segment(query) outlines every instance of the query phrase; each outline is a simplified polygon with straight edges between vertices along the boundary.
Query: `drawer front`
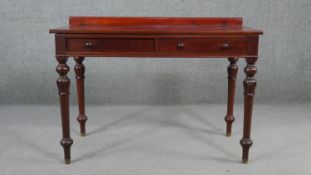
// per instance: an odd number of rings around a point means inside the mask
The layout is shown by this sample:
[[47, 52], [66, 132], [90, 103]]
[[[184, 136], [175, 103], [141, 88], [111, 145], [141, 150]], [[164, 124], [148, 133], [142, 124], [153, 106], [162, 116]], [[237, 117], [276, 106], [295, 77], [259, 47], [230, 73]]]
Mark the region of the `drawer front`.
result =
[[159, 42], [159, 52], [164, 53], [195, 53], [199, 54], [216, 55], [220, 56], [225, 55], [240, 55], [247, 54], [247, 40], [245, 39], [227, 39], [223, 38], [217, 39], [194, 39], [184, 38], [177, 39], [174, 38], [170, 39], [160, 39]]
[[149, 38], [145, 39], [135, 39], [109, 38], [91, 39], [93, 38], [88, 39], [84, 38], [69, 38], [68, 40], [67, 38], [67, 43], [66, 48], [68, 52], [154, 52], [154, 40]]

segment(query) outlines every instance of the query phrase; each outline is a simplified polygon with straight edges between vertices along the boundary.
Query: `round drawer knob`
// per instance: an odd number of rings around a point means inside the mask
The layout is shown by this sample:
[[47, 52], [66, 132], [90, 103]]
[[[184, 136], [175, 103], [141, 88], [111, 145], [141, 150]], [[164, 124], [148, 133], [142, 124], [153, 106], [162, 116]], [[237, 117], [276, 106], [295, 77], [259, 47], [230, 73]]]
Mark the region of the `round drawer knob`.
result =
[[92, 48], [93, 47], [93, 43], [91, 42], [86, 42], [85, 45], [86, 48]]
[[225, 48], [229, 48], [229, 44], [227, 43], [226, 43], [222, 45], [222, 48], [227, 49]]
[[185, 47], [185, 44], [183, 43], [178, 43], [177, 46], [178, 49], [181, 49]]

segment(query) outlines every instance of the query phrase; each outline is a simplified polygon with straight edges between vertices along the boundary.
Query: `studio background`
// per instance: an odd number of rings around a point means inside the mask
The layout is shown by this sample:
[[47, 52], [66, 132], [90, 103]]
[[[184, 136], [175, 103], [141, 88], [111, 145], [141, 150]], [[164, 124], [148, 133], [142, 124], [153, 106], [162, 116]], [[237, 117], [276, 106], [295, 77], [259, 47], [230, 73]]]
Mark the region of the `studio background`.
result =
[[[310, 175], [311, 169], [310, 135], [311, 75], [311, 0], [147, 0], [0, 0], [0, 175], [38, 174], [53, 175], [57, 174], [76, 175], [82, 174], [107, 175], [191, 175], [214, 174], [291, 175], [295, 174]], [[76, 120], [78, 112], [73, 58], [69, 59], [68, 63], [71, 69], [68, 75], [71, 79], [70, 114], [71, 136], [74, 141], [72, 148], [72, 164], [64, 165], [63, 149], [59, 143], [62, 136], [58, 91], [56, 84], [57, 74], [55, 70], [57, 63], [55, 57], [54, 34], [49, 34], [48, 29], [68, 25], [68, 16], [132, 16], [243, 17], [245, 26], [263, 30], [264, 34], [260, 39], [256, 93], [253, 113], [251, 138], [254, 142], [250, 152], [250, 162], [246, 165], [241, 163], [242, 150], [239, 142], [243, 134], [243, 93], [242, 82], [245, 76], [243, 71], [245, 64], [244, 58], [238, 62], [239, 67], [234, 114], [235, 118], [231, 137], [225, 137], [225, 121], [227, 94], [227, 59], [104, 58], [88, 58], [84, 61], [86, 68], [86, 114], [88, 118], [86, 125], [86, 137], [80, 137], [79, 126]]]
[[[311, 72], [311, 20], [310, 16], [311, 6], [311, 0], [269, 0], [265, 1], [231, 0], [222, 1], [216, 0], [166, 0], [70, 0], [64, 1], [18, 0], [1, 0], [0, 5], [0, 51], [1, 55], [0, 74], [0, 104], [58, 104], [57, 88], [55, 81], [58, 76], [55, 70], [57, 63], [54, 56], [54, 36], [47, 31], [51, 28], [67, 25], [69, 16], [186, 16], [218, 17], [222, 16], [243, 17], [245, 25], [263, 30], [264, 34], [260, 39], [259, 59], [257, 63], [258, 72], [256, 76], [258, 83], [256, 94], [256, 103], [301, 102], [311, 102], [310, 80]], [[226, 68], [229, 62], [225, 59], [171, 59], [147, 58], [143, 59], [133, 58], [87, 58], [85, 62], [86, 68], [86, 104], [124, 104], [187, 104], [210, 103], [226, 103], [227, 85], [227, 77]], [[244, 77], [243, 69], [246, 62], [242, 58], [239, 62], [238, 84], [236, 102], [242, 102], [242, 81]], [[75, 80], [73, 70], [74, 62], [71, 58], [68, 64], [72, 67], [69, 76], [71, 80], [71, 103], [76, 104]]]

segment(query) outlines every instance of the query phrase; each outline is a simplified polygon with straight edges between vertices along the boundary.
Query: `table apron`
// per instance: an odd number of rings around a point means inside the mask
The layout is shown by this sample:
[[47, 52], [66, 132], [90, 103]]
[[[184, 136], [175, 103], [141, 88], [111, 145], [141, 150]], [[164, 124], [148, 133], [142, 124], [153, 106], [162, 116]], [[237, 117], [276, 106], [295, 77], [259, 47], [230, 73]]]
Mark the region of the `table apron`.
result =
[[240, 57], [258, 57], [258, 45], [259, 39], [258, 35], [118, 35], [96, 34], [55, 34], [56, 48], [56, 55], [61, 56], [73, 56], [96, 57], [165, 57], [178, 58], [217, 58]]

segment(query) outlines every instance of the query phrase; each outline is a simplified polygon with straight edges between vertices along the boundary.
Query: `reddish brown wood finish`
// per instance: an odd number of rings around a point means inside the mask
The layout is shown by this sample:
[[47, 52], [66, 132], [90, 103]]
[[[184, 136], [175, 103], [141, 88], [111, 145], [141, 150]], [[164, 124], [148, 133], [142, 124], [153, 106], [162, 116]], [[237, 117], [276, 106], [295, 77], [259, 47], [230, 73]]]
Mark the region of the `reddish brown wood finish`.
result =
[[71, 159], [70, 148], [73, 143], [73, 141], [70, 136], [70, 129], [69, 108], [69, 94], [70, 94], [69, 90], [70, 84], [70, 79], [66, 76], [69, 71], [69, 67], [66, 63], [68, 58], [64, 56], [57, 56], [56, 58], [59, 64], [58, 65], [56, 69], [59, 75], [59, 77], [57, 80], [57, 84], [59, 91], [60, 102], [61, 114], [62, 127], [63, 137], [60, 143], [63, 147], [64, 148], [65, 162], [67, 164], [69, 164]]
[[192, 17], [101, 17], [91, 16], [87, 17], [83, 16], [73, 16], [69, 18], [69, 23], [71, 27], [78, 26], [93, 26], [95, 25], [104, 26], [108, 25], [135, 26], [138, 24], [143, 25], [207, 25], [205, 24], [214, 25], [231, 26], [235, 25], [240, 26], [244, 23], [243, 22], [242, 18], [237, 18], [239, 17], [232, 18], [228, 17], [224, 18], [214, 17], [216, 18]]
[[250, 137], [251, 127], [252, 111], [256, 85], [256, 81], [254, 77], [254, 76], [257, 72], [257, 67], [256, 69], [255, 62], [257, 61], [257, 57], [253, 57], [255, 58], [246, 58], [247, 65], [246, 66], [244, 70], [246, 77], [243, 82], [244, 92], [244, 121], [243, 138], [239, 141], [242, 146], [243, 150], [242, 160], [243, 164], [248, 162], [249, 148], [252, 146], [253, 142]]
[[229, 26], [207, 25], [155, 25], [151, 26], [145, 25], [138, 25], [136, 26], [88, 26], [66, 27], [54, 29], [50, 29], [50, 33], [76, 34], [126, 34], [131, 35], [129, 34], [148, 35], [146, 34], [153, 35], [159, 34], [164, 35], [219, 35], [223, 34], [230, 35], [258, 35], [263, 34], [259, 31], [247, 27], [237, 26]]
[[[239, 35], [162, 35], [118, 35], [96, 34], [56, 34], [56, 41], [57, 45], [56, 50], [56, 55], [77, 56], [85, 56], [100, 57], [104, 56], [111, 57], [191, 57], [210, 57], [214, 58], [233, 57], [239, 56], [240, 57], [252, 57], [257, 56], [257, 49], [258, 45], [254, 44], [254, 37], [243, 36]], [[184, 44], [183, 48], [177, 47], [180, 43]], [[229, 47], [225, 47], [226, 44]]]
[[236, 83], [236, 76], [238, 71], [238, 67], [236, 64], [236, 63], [238, 60], [238, 58], [228, 58], [230, 64], [227, 69], [228, 75], [228, 94], [227, 111], [227, 115], [225, 116], [225, 120], [227, 124], [226, 133], [227, 136], [231, 136], [232, 130], [232, 123], [233, 123], [235, 119], [233, 114], [234, 104], [235, 91]]
[[183, 35], [188, 34], [198, 35], [202, 34], [206, 35], [211, 34], [243, 35], [258, 35], [262, 34], [262, 31], [257, 30], [242, 26], [242, 18], [181, 18], [177, 17], [173, 18], [149, 17], [70, 17], [70, 25], [67, 27], [52, 29], [51, 28], [50, 33], [66, 33], [71, 34], [75, 33], [77, 34], [81, 33], [106, 34], [140, 34], [138, 35], [147, 34], [167, 34], [165, 35], [179, 34]]
[[79, 111], [79, 115], [77, 118], [77, 120], [80, 124], [80, 134], [81, 136], [85, 136], [86, 134], [85, 128], [85, 124], [87, 120], [87, 117], [85, 113], [85, 108], [84, 85], [84, 81], [85, 75], [84, 77], [85, 71], [85, 67], [83, 63], [84, 59], [84, 57], [74, 57], [74, 59], [76, 62], [75, 68], [76, 80], [77, 87], [78, 101]]
[[84, 90], [84, 75], [85, 69], [83, 63], [84, 57], [135, 57], [194, 58], [229, 58], [230, 65], [228, 67], [228, 101], [227, 114], [225, 118], [227, 125], [226, 133], [229, 137], [231, 133], [232, 124], [234, 120], [233, 112], [237, 70], [238, 70], [236, 63], [239, 58], [246, 58], [247, 64], [245, 69], [246, 77], [244, 81], [244, 124], [243, 137], [240, 142], [243, 149], [243, 154], [242, 159], [245, 164], [247, 162], [249, 149], [252, 144], [250, 137], [252, 111], [256, 82], [254, 78], [256, 71], [255, 63], [258, 56], [258, 49], [259, 37], [262, 33], [262, 31], [244, 27], [242, 18], [211, 18], [147, 17], [70, 17], [69, 26], [61, 28], [51, 29], [49, 33], [55, 33], [56, 53], [56, 57], [58, 62], [57, 71], [60, 75], [57, 81], [59, 90], [63, 133], [63, 138], [61, 142], [64, 148], [66, 164], [70, 162], [70, 147], [74, 141], [70, 138], [69, 125], [69, 91], [70, 81], [67, 75], [69, 68], [66, 63], [68, 57], [74, 57], [76, 63], [75, 68], [77, 87], [79, 110], [79, 115], [77, 118], [80, 124], [80, 131], [81, 135], [85, 135], [85, 124], [87, 117], [85, 113]]
[[159, 42], [159, 52], [162, 53], [196, 53], [196, 54], [200, 53], [212, 56], [215, 55], [219, 56], [228, 55], [246, 55], [247, 53], [247, 40], [245, 39], [227, 39], [229, 38], [223, 39], [197, 39], [180, 38], [176, 39], [160, 39]]
[[67, 40], [67, 51], [70, 52], [100, 52], [105, 53], [112, 52], [147, 52], [151, 53], [154, 52], [154, 39], [150, 38], [143, 39], [129, 38], [131, 39], [117, 38], [107, 38], [99, 39], [89, 38], [83, 39], [73, 38]]

